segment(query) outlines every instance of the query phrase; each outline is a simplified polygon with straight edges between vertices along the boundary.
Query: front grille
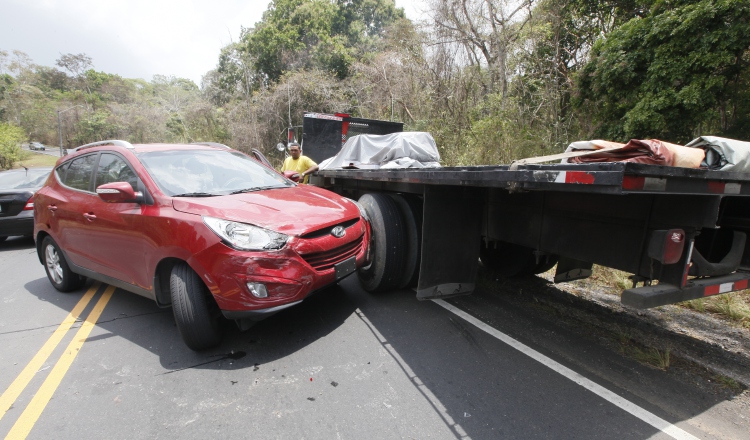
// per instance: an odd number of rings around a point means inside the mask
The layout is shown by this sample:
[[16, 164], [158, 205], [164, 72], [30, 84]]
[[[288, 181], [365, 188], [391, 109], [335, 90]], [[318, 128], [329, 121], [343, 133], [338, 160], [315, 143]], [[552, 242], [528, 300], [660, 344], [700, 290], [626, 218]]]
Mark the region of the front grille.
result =
[[312, 239], [321, 237], [330, 234], [332, 230], [335, 226], [341, 226], [347, 229], [353, 226], [359, 222], [359, 217], [351, 220], [327, 227], [316, 231], [310, 232], [301, 236], [301, 238], [308, 239]]
[[362, 248], [363, 235], [356, 240], [331, 250], [303, 255], [302, 258], [317, 271], [322, 271], [330, 269], [334, 267], [334, 265], [344, 261], [354, 256], [360, 252]]

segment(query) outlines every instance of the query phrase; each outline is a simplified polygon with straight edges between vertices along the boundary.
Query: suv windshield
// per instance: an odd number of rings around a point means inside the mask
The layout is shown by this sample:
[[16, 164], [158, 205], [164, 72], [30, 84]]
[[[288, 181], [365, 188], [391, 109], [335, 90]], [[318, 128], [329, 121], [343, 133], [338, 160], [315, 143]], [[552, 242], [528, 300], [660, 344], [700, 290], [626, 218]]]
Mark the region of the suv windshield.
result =
[[50, 169], [31, 169], [27, 170], [9, 171], [0, 173], [0, 189], [12, 189], [33, 188], [37, 188], [41, 187], [51, 171]]
[[137, 156], [153, 179], [164, 193], [170, 196], [204, 196], [229, 194], [234, 192], [286, 187], [295, 185], [280, 175], [241, 153], [228, 151], [184, 150], [173, 150], [142, 153]]

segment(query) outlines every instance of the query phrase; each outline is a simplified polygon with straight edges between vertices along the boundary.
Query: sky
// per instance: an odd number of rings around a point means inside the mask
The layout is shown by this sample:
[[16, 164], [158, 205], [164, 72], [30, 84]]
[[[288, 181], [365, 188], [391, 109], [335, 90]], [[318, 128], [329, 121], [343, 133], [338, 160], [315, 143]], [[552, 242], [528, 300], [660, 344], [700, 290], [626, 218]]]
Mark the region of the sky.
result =
[[[0, 50], [11, 52], [17, 49], [27, 54], [36, 64], [53, 67], [60, 55], [84, 53], [93, 58], [94, 69], [128, 78], [142, 78], [150, 81], [155, 74], [188, 78], [200, 85], [202, 75], [216, 66], [220, 49], [230, 43], [239, 39], [242, 27], [251, 27], [260, 20], [271, 0], [35, 0], [3, 0], [2, 14], [0, 14]], [[408, 17], [414, 20], [420, 19], [424, 0], [395, 0], [397, 7], [403, 7]]]

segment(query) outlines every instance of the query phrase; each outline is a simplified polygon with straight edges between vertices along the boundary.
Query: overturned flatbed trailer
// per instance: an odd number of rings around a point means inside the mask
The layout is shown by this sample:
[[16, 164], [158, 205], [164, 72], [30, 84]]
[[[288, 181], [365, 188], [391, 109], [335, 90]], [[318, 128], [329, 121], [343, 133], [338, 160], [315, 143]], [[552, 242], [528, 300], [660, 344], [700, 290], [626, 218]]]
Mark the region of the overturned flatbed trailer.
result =
[[[746, 237], [750, 224], [750, 174], [625, 163], [589, 164], [520, 165], [384, 170], [341, 169], [319, 171], [311, 182], [361, 202], [369, 215], [374, 233], [369, 266], [358, 274], [364, 288], [372, 292], [416, 286], [419, 299], [441, 298], [473, 292], [480, 258], [485, 265], [505, 276], [534, 275], [556, 267], [555, 282], [566, 281], [590, 277], [593, 263], [633, 273], [634, 288], [623, 291], [622, 304], [645, 308], [746, 289], [750, 278], [750, 254]], [[315, 143], [304, 144], [306, 153]]]

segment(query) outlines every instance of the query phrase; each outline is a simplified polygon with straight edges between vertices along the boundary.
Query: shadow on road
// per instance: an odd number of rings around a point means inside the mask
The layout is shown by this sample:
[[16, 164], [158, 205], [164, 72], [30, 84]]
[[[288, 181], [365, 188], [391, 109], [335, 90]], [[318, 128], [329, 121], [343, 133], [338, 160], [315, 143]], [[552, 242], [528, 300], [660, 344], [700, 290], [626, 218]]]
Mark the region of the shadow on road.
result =
[[[413, 374], [415, 387], [422, 383], [446, 410], [446, 425], [452, 426], [458, 438], [463, 431], [473, 438], [593, 438], [643, 439], [654, 436], [658, 430], [597, 396], [434, 304], [415, 301], [413, 292], [398, 292], [368, 299], [356, 303], [375, 332], [383, 336], [383, 345], [398, 357], [405, 370]], [[716, 394], [698, 387], [677, 375], [647, 367], [606, 347], [590, 329], [561, 325], [565, 317], [537, 306], [534, 296], [551, 289], [559, 291], [540, 278], [509, 282], [500, 295], [480, 290], [469, 296], [456, 298], [450, 302], [486, 323], [673, 424], [703, 413], [739, 393], [739, 391]], [[714, 428], [728, 431], [718, 422]]]
[[[88, 342], [106, 339], [115, 336], [123, 338], [157, 355], [167, 374], [191, 368], [212, 369], [242, 369], [270, 362], [287, 356], [323, 337], [336, 328], [356, 309], [340, 286], [332, 286], [315, 293], [299, 305], [278, 313], [258, 323], [248, 331], [240, 332], [232, 321], [224, 321], [224, 339], [217, 348], [194, 353], [183, 343], [178, 331], [170, 308], [160, 308], [151, 300], [117, 288], [96, 325], [108, 332], [103, 335], [89, 337]], [[45, 277], [27, 283], [24, 287], [40, 299], [70, 310], [94, 283], [89, 280], [82, 289], [68, 293], [57, 292]], [[94, 298], [86, 310], [90, 310], [98, 297]], [[97, 291], [103, 292], [107, 285], [101, 285]]]
[[[355, 314], [411, 380], [414, 387], [435, 410], [457, 437], [486, 438], [598, 438], [643, 439], [652, 437], [659, 431], [450, 313], [433, 303], [416, 301], [413, 291], [401, 291], [372, 296], [361, 290], [355, 276], [317, 293], [299, 305], [281, 312], [242, 333], [228, 321], [224, 340], [219, 347], [203, 352], [192, 352], [182, 342], [169, 309], [159, 309], [153, 301], [118, 289], [96, 325], [108, 333], [90, 337], [89, 342], [119, 337], [155, 354], [167, 375], [189, 369], [224, 370], [251, 370], [291, 355], [333, 332]], [[669, 374], [646, 367], [607, 348], [597, 341], [561, 324], [562, 317], [499, 295], [481, 291], [450, 301], [487, 323], [671, 423], [675, 423], [703, 413], [723, 401], [723, 397], [692, 388]], [[88, 287], [66, 295], [55, 291], [45, 277], [26, 283], [25, 289], [42, 299], [70, 311]], [[544, 280], [534, 279], [505, 286], [508, 295], [518, 295], [518, 290], [540, 292], [552, 288]], [[0, 246], [33, 246], [33, 242], [21, 244], [14, 241]]]
[[12, 236], [3, 241], [0, 241], [0, 252], [4, 252], [23, 249], [33, 249], [35, 245], [34, 239], [30, 237], [18, 236]]

